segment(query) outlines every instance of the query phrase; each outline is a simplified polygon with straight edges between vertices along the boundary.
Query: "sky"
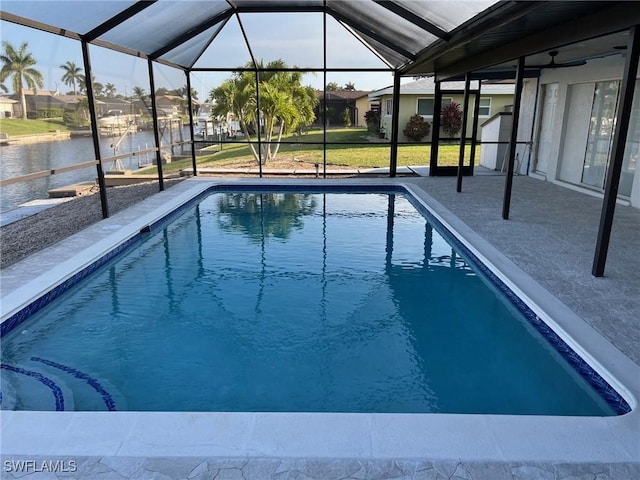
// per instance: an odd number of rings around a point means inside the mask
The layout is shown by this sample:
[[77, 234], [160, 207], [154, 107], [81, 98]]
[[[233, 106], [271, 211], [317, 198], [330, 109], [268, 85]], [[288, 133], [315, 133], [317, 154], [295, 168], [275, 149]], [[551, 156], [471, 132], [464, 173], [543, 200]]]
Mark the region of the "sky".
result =
[[[322, 14], [292, 14], [242, 14], [241, 20], [255, 57], [267, 62], [279, 58], [291, 66], [321, 69], [323, 64]], [[73, 89], [60, 80], [65, 72], [59, 67], [70, 60], [83, 69], [83, 63], [80, 42], [8, 22], [0, 21], [0, 38], [16, 47], [25, 42], [37, 62], [36, 68], [44, 75], [44, 89], [67, 93]], [[134, 87], [141, 87], [149, 93], [148, 68], [146, 60], [141, 59], [96, 46], [89, 46], [93, 73], [96, 80], [104, 85], [110, 82], [116, 86], [116, 94], [131, 95]], [[338, 68], [384, 68], [384, 64], [333, 19], [327, 16], [327, 66]], [[227, 68], [232, 69], [251, 60], [237, 19], [233, 16], [195, 66]], [[342, 86], [349, 82], [353, 83], [358, 90], [376, 90], [391, 85], [394, 77], [388, 72], [327, 72], [327, 83], [335, 82]], [[186, 77], [183, 71], [158, 64], [154, 69], [155, 86], [173, 90], [186, 85]], [[210, 90], [230, 76], [230, 72], [218, 73], [194, 73], [190, 80], [200, 99], [206, 98]], [[323, 87], [323, 72], [304, 74], [303, 83], [319, 89]], [[5, 81], [5, 85], [11, 90], [11, 81]]]

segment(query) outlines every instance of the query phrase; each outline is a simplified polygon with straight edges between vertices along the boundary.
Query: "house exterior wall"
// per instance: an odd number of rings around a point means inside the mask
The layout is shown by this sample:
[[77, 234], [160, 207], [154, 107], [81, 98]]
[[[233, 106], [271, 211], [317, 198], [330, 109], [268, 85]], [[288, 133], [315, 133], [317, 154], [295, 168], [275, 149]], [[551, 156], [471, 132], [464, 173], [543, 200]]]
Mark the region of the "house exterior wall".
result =
[[[523, 115], [533, 118], [532, 112], [536, 111], [533, 141], [531, 150], [532, 166], [530, 173], [555, 183], [601, 195], [602, 189], [584, 185], [582, 181], [583, 169], [589, 134], [592, 109], [596, 83], [622, 79], [625, 59], [618, 55], [590, 61], [584, 66], [543, 71], [539, 81], [538, 98], [533, 103], [530, 97], [523, 99]], [[631, 182], [630, 204], [640, 209], [640, 176], [636, 169]], [[557, 90], [556, 110], [550, 115], [544, 115], [545, 93]], [[630, 131], [627, 141], [640, 141], [636, 133]], [[544, 172], [538, 172], [537, 164], [545, 164]], [[544, 159], [538, 158], [542, 151], [545, 155]], [[637, 97], [634, 102], [640, 101]]]
[[356, 127], [365, 127], [367, 126], [365, 118], [365, 113], [371, 109], [372, 102], [369, 102], [367, 95], [356, 99], [355, 105], [357, 110], [356, 117]]
[[[402, 133], [411, 116], [415, 115], [418, 110], [418, 99], [432, 99], [434, 95], [426, 94], [401, 94], [400, 98], [399, 121], [399, 141], [404, 142], [411, 141]], [[489, 94], [485, 95], [481, 94], [481, 98], [491, 98], [491, 109], [489, 115], [481, 115], [479, 118], [479, 125], [496, 113], [504, 111], [506, 107], [513, 105], [513, 95], [508, 94], [504, 95], [493, 95]], [[386, 138], [390, 140], [392, 124], [392, 116], [386, 112], [386, 108], [387, 102], [392, 100], [392, 95], [382, 95], [380, 99], [381, 109], [381, 126], [384, 130]], [[464, 101], [464, 95], [450, 95], [444, 94], [442, 98], [450, 98], [455, 102], [462, 106]], [[473, 118], [469, 115], [467, 126], [468, 137], [471, 137]], [[473, 101], [474, 97], [470, 96], [469, 110], [473, 111]], [[432, 116], [424, 116], [425, 120], [432, 124], [433, 121]], [[431, 141], [432, 132], [422, 140], [425, 141]], [[479, 126], [478, 131], [477, 139], [481, 139], [481, 129]], [[445, 134], [441, 132], [441, 138], [445, 138]]]

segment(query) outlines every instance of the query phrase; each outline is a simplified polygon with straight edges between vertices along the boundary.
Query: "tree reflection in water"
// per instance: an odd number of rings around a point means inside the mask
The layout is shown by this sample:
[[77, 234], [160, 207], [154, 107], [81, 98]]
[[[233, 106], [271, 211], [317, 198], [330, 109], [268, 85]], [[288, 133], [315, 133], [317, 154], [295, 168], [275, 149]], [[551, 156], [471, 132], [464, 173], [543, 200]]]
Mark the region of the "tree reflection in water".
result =
[[301, 229], [304, 225], [302, 216], [314, 214], [317, 204], [316, 198], [313, 194], [290, 193], [229, 193], [221, 196], [218, 201], [218, 208], [221, 215], [219, 221], [221, 228], [227, 231], [239, 231], [245, 235], [254, 242], [259, 243], [270, 237], [282, 239], [288, 238], [294, 229]]

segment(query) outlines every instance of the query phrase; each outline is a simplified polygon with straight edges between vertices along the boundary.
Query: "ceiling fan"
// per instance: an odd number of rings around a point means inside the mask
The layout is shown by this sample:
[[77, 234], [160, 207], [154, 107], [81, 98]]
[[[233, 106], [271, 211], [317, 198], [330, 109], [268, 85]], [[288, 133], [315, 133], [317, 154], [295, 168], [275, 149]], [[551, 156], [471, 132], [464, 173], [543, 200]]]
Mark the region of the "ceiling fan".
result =
[[559, 51], [555, 50], [548, 52], [551, 58], [551, 59], [547, 64], [537, 65], [527, 65], [526, 68], [552, 69], [561, 68], [571, 67], [584, 65], [587, 63], [586, 60], [578, 60], [569, 62], [559, 63], [555, 63], [555, 57], [558, 55]]

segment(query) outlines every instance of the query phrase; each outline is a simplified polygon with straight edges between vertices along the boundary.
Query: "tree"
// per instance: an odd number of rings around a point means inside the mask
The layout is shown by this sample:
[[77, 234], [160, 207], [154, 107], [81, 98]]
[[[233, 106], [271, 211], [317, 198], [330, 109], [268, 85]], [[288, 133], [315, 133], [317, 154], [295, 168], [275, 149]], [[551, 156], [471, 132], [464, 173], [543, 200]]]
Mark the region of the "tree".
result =
[[19, 95], [22, 108], [22, 118], [27, 119], [26, 100], [23, 88], [24, 83], [30, 89], [34, 90], [38, 87], [42, 88], [44, 84], [42, 73], [35, 68], [36, 62], [31, 53], [27, 51], [28, 45], [26, 42], [22, 43], [17, 51], [7, 40], [2, 42], [4, 51], [0, 57], [3, 65], [0, 71], [0, 82], [4, 82], [8, 78], [13, 76], [12, 90]]
[[215, 103], [213, 114], [221, 119], [226, 119], [230, 112], [238, 119], [246, 137], [249, 138], [249, 126], [253, 131], [262, 133], [261, 155], [256, 151], [253, 144], [248, 144], [257, 162], [266, 163], [276, 157], [283, 134], [312, 124], [315, 118], [314, 109], [318, 102], [313, 86], [302, 86], [302, 73], [293, 71], [279, 71], [288, 67], [282, 60], [276, 60], [264, 65], [262, 61], [258, 62], [260, 100], [260, 115], [258, 120], [256, 96], [256, 78], [253, 72], [235, 72], [232, 77], [211, 91], [209, 98]]
[[65, 71], [61, 79], [65, 85], [73, 87], [73, 94], [77, 96], [77, 85], [81, 85], [84, 80], [84, 76], [82, 73], [82, 69], [75, 64], [73, 61], [68, 61], [65, 64], [60, 66], [60, 68]]
[[344, 87], [344, 90], [347, 91], [356, 91], [356, 87], [355, 87], [354, 83], [350, 82], [347, 82]]
[[452, 101], [447, 105], [442, 108], [441, 117], [441, 123], [443, 131], [449, 136], [453, 137], [461, 130], [462, 126], [463, 112], [461, 111], [458, 103]]
[[105, 93], [108, 98], [113, 98], [117, 89], [115, 85], [111, 83], [107, 83], [104, 87], [104, 89]]
[[93, 87], [94, 96], [97, 97], [104, 97], [105, 95], [104, 88], [105, 88], [103, 84], [94, 80], [92, 85]]
[[326, 89], [328, 91], [338, 91], [342, 90], [342, 87], [336, 82], [329, 82], [328, 84], [327, 82]]
[[139, 98], [137, 99], [144, 100], [146, 97], [146, 93], [144, 88], [138, 86], [134, 86], [136, 87], [133, 87], [133, 94], [134, 98]]

